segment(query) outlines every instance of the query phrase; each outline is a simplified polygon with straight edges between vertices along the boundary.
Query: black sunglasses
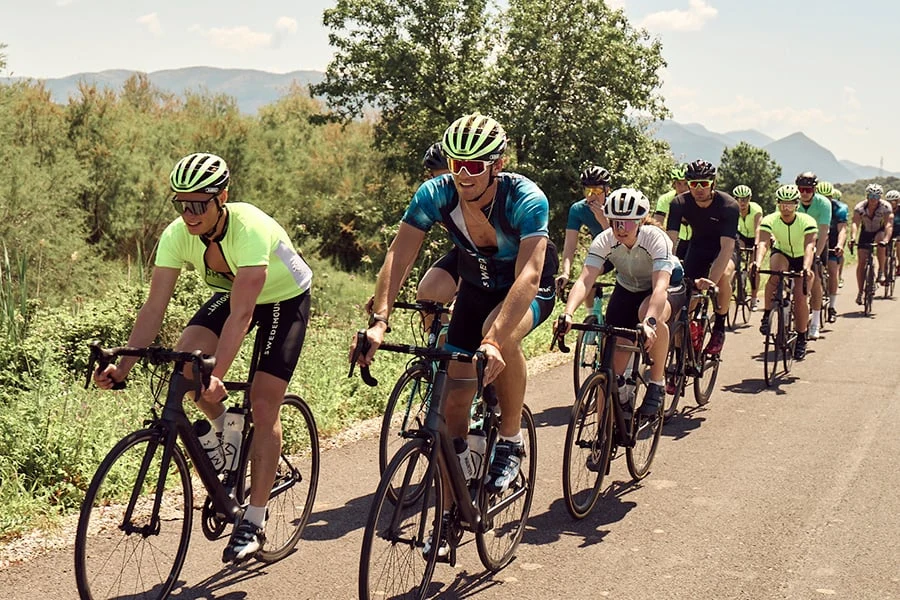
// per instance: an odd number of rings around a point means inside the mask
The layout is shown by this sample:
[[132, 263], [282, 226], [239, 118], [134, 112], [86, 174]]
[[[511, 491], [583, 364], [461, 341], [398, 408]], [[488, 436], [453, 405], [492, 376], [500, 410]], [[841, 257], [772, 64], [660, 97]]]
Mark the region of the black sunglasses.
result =
[[173, 197], [171, 201], [174, 207], [179, 214], [187, 212], [195, 216], [203, 215], [206, 211], [208, 207], [208, 204], [217, 198], [218, 194], [214, 194], [209, 199], [203, 200], [180, 200], [176, 197]]

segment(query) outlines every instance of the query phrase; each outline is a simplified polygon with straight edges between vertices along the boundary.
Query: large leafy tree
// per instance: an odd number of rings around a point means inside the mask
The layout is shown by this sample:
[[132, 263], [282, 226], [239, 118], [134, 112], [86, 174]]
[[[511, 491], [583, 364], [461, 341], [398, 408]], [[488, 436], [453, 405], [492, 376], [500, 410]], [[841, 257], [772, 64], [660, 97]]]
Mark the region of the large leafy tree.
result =
[[753, 199], [763, 207], [765, 214], [775, 209], [774, 193], [778, 186], [782, 170], [779, 164], [773, 160], [766, 150], [755, 147], [745, 142], [741, 142], [736, 146], [727, 149], [723, 152], [717, 174], [717, 187], [728, 193], [736, 186], [741, 184], [749, 186], [753, 192]]

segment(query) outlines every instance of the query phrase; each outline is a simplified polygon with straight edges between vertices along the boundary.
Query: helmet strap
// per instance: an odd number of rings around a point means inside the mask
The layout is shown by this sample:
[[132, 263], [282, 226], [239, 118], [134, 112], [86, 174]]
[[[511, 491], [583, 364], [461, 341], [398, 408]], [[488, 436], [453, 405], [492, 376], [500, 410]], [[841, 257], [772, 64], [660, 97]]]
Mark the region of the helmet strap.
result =
[[218, 198], [216, 200], [216, 204], [218, 212], [217, 219], [215, 223], [211, 229], [200, 236], [210, 242], [216, 242], [220, 241], [224, 234], [224, 228], [221, 235], [216, 236], [216, 232], [222, 219], [226, 213], [224, 206], [220, 204]]

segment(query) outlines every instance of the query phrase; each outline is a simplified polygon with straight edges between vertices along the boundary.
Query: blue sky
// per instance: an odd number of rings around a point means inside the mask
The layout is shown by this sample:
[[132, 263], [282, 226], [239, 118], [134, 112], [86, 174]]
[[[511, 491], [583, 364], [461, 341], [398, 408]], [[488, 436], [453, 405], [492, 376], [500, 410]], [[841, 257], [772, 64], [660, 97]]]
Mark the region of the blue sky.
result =
[[[895, 72], [900, 54], [900, 3], [885, 1], [779, 0], [606, 0], [625, 11], [632, 23], [661, 38], [667, 63], [662, 91], [675, 121], [700, 123], [718, 132], [752, 128], [776, 138], [801, 130], [841, 158], [877, 167], [882, 158], [885, 170], [900, 171], [900, 84]], [[52, 77], [117, 68], [150, 71], [201, 65], [285, 72], [305, 69], [324, 70], [332, 56], [320, 14], [336, 0], [199, 0], [129, 0], [0, 0], [0, 42], [7, 44], [8, 75]]]

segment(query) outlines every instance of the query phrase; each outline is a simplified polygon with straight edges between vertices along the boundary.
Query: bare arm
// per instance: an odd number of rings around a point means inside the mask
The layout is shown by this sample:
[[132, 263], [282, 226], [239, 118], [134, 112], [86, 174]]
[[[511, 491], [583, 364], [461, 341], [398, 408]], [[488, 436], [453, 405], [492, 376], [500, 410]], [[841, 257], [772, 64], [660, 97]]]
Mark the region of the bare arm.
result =
[[715, 261], [710, 268], [709, 279], [717, 284], [720, 280], [725, 272], [727, 265], [733, 254], [734, 249], [735, 239], [730, 237], [723, 237], [720, 237], [720, 250]]
[[578, 230], [566, 229], [563, 253], [563, 258], [560, 271], [560, 276], [568, 280], [570, 276], [572, 262], [578, 242]]
[[588, 291], [593, 285], [596, 280], [603, 272], [601, 268], [585, 265], [582, 270], [580, 275], [573, 285], [568, 297], [564, 313], [571, 316], [578, 307], [583, 301], [587, 295]]
[[836, 255], [839, 256], [843, 253], [843, 249], [846, 241], [847, 227], [847, 223], [839, 223], [837, 227], [838, 229], [837, 242]]
[[510, 333], [514, 331], [526, 312], [537, 293], [544, 261], [548, 238], [535, 236], [521, 240], [516, 265], [516, 278], [501, 306], [499, 313], [484, 337], [495, 341], [502, 347], [507, 340]]
[[230, 295], [230, 312], [225, 322], [217, 344], [215, 356], [217, 362], [212, 374], [220, 380], [224, 378], [239, 351], [243, 340], [249, 328], [259, 295], [265, 283], [267, 274], [267, 266], [256, 266], [238, 267]]
[[827, 246], [828, 237], [830, 226], [829, 224], [818, 225], [818, 234], [816, 244], [816, 254], [820, 256]]
[[758, 240], [754, 261], [757, 267], [761, 267], [764, 259], [768, 250], [769, 242], [771, 235], [768, 231], [758, 231]]
[[[129, 347], [145, 347], [152, 343], [160, 331], [164, 315], [173, 292], [180, 273], [179, 269], [160, 267], [155, 267], [152, 274], [150, 288], [147, 300], [139, 311], [128, 342]], [[122, 357], [119, 365], [120, 375], [122, 379], [127, 376], [133, 366], [137, 361], [137, 357]]]
[[857, 238], [857, 233], [859, 228], [861, 224], [861, 218], [859, 214], [854, 211], [851, 224], [851, 233], [850, 240], [851, 244], [854, 244]]
[[762, 212], [756, 214], [754, 221], [754, 246], [758, 248], [760, 241], [760, 225], [762, 218]]
[[809, 277], [812, 277], [812, 267], [816, 253], [817, 247], [816, 243], [817, 237], [816, 233], [808, 233], [804, 239], [804, 251], [803, 268], [807, 273]]

